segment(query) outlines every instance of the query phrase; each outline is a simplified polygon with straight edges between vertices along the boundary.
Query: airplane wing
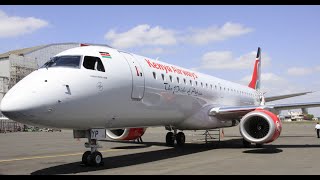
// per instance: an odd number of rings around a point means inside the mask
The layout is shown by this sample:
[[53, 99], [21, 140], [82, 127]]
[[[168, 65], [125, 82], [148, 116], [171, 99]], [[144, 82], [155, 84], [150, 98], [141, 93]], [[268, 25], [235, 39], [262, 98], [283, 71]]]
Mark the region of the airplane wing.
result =
[[298, 93], [290, 94], [275, 96], [265, 97], [265, 102], [269, 102], [277, 100], [289, 98], [298, 96], [305, 95], [309, 93], [314, 93], [310, 91], [311, 92], [306, 92]]
[[286, 104], [266, 105], [260, 106], [262, 105], [252, 106], [243, 106], [223, 107], [218, 107], [212, 108], [209, 112], [209, 116], [215, 116], [221, 119], [230, 120], [239, 119], [246, 114], [257, 109], [264, 109], [268, 110], [272, 112], [278, 112], [282, 110], [297, 109], [303, 108], [320, 107], [320, 102], [312, 102], [308, 103], [302, 103]]

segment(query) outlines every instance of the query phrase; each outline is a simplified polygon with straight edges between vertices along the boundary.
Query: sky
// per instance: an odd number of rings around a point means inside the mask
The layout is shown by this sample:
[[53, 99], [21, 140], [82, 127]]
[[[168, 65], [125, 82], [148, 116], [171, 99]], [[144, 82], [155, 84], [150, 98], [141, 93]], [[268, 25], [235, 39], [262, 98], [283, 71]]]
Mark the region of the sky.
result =
[[[308, 91], [315, 91], [312, 94], [273, 102], [272, 103], [320, 102], [320, 45], [320, 22], [320, 6], [294, 5], [146, 5], [52, 5], [48, 6], [42, 5], [0, 5], [0, 53], [22, 48], [54, 43], [74, 42], [106, 44], [113, 47], [176, 65], [242, 84], [247, 85], [250, 81], [257, 48], [262, 47], [262, 78], [261, 82], [262, 90], [269, 96]], [[320, 118], [320, 108], [309, 108], [309, 112]], [[287, 110], [282, 113], [287, 115]]]

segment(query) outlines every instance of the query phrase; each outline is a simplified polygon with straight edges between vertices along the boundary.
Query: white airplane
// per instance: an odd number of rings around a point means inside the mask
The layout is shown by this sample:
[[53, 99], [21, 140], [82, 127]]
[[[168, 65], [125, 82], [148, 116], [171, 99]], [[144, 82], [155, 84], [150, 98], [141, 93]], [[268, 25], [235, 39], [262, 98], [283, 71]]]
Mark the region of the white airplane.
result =
[[101, 153], [96, 149], [100, 147], [97, 141], [108, 136], [113, 139], [122, 140], [131, 140], [141, 137], [144, 133], [147, 127], [156, 126], [164, 126], [169, 131], [166, 136], [166, 145], [171, 146], [182, 146], [185, 142], [185, 134], [177, 130], [204, 130], [229, 127], [239, 125], [240, 132], [243, 137], [245, 147], [254, 142], [257, 146], [274, 141], [279, 137], [282, 127], [281, 122], [277, 116], [279, 111], [287, 109], [316, 107], [320, 106], [320, 102], [270, 105], [266, 105], [265, 102], [306, 94], [311, 92], [300, 93], [281, 96], [267, 97], [260, 91], [261, 55], [259, 47], [254, 67], [252, 79], [248, 87], [156, 60], [108, 47], [92, 46], [85, 46], [67, 50], [58, 54], [37, 70], [31, 73], [10, 89], [1, 102], [1, 111], [7, 118], [26, 124], [59, 128], [73, 129], [74, 138], [89, 138], [85, 146], [92, 149], [84, 153], [82, 157], [82, 163], [86, 165], [99, 165], [103, 163]]

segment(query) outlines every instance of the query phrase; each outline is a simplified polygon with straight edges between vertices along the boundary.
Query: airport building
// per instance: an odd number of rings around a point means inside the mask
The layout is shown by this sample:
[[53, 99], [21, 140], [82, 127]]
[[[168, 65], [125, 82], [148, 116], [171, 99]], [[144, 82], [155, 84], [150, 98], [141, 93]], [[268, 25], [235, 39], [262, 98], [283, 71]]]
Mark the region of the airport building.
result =
[[[101, 44], [73, 43], [57, 43], [53, 44], [49, 44], [15, 50], [0, 54], [0, 102], [7, 91], [23, 78], [32, 72], [40, 67], [52, 57], [57, 54], [65, 50], [76, 47], [83, 46], [91, 45], [110, 46]], [[2, 117], [1, 111], [0, 113], [0, 117]]]

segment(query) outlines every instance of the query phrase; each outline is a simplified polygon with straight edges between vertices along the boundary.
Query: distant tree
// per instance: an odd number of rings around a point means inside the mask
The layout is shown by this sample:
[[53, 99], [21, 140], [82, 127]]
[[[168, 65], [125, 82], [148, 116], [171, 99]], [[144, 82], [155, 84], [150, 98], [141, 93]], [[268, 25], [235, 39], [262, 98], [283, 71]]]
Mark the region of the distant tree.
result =
[[313, 120], [311, 119], [315, 116], [311, 114], [306, 114], [305, 116], [305, 120]]

